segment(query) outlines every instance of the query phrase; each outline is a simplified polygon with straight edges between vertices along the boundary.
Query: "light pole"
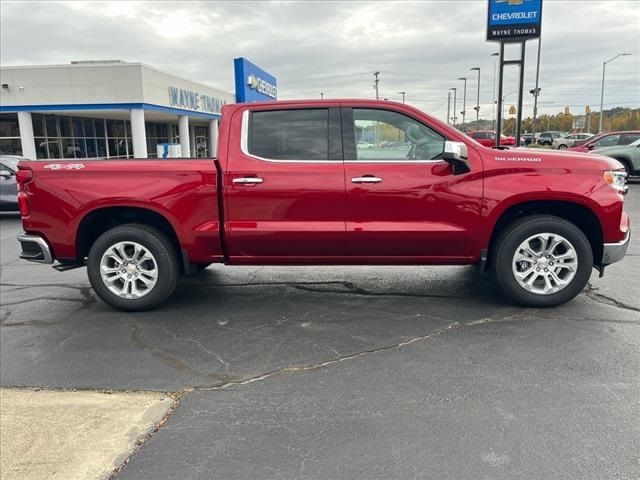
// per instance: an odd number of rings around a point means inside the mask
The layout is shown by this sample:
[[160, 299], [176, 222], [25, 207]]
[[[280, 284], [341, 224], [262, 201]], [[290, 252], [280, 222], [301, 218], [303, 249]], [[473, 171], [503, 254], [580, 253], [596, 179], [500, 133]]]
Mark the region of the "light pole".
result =
[[480, 67], [474, 67], [469, 70], [473, 71], [477, 71], [478, 72], [477, 85], [477, 98], [476, 107], [475, 105], [474, 109], [476, 112], [476, 128], [479, 128], [479, 114], [480, 106], [479, 102], [480, 92], [480, 74], [481, 70]]
[[537, 62], [536, 75], [535, 88], [529, 91], [534, 97], [533, 117], [531, 127], [532, 125], [532, 143], [535, 143], [536, 129], [536, 123], [538, 107], [538, 97], [540, 93], [541, 89], [539, 86], [540, 59], [541, 57], [541, 38], [538, 38]]
[[320, 98], [323, 99], [324, 97], [324, 92], [320, 92]]
[[448, 90], [453, 90], [454, 94], [454, 101], [453, 112], [454, 114], [452, 118], [453, 122], [453, 124], [454, 128], [457, 122], [457, 115], [456, 117], [457, 109], [457, 88], [453, 87], [455, 88], [451, 88]]
[[403, 105], [405, 103], [405, 99], [406, 91], [399, 91], [401, 92], [397, 92], [402, 95], [402, 101]]
[[446, 118], [447, 124], [451, 124], [450, 116], [451, 98], [451, 93], [449, 90], [448, 94], [447, 105], [447, 116]]
[[379, 100], [379, 79], [380, 71], [377, 71], [373, 73], [375, 78], [374, 81], [374, 87], [376, 94], [376, 100]]
[[467, 78], [465, 77], [459, 77], [458, 80], [463, 80], [464, 82], [463, 104], [463, 110], [461, 111], [462, 117], [462, 122], [463, 126], [465, 124], [466, 108], [466, 94]]
[[602, 86], [601, 93], [600, 115], [599, 124], [599, 128], [598, 133], [602, 133], [603, 121], [603, 102], [604, 96], [605, 74], [606, 64], [611, 62], [621, 56], [627, 56], [632, 55], [629, 53], [621, 53], [607, 61], [603, 62]]
[[[497, 58], [494, 62], [493, 81], [493, 94], [492, 98], [493, 102], [493, 111], [492, 118], [493, 130], [496, 131], [496, 106], [497, 102], [496, 95], [496, 76]], [[499, 52], [495, 52], [489, 56], [495, 57], [499, 57]]]

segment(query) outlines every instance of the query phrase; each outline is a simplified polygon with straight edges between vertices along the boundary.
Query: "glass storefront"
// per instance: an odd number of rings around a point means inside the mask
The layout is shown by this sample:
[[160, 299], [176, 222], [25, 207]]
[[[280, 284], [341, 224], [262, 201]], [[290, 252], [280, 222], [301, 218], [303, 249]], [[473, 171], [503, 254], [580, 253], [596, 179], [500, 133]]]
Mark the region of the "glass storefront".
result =
[[[133, 147], [130, 121], [126, 120], [91, 118], [32, 113], [33, 129], [37, 158], [42, 159], [71, 158], [133, 158]], [[0, 154], [11, 155], [22, 155], [17, 113], [1, 113], [0, 118]], [[157, 144], [179, 142], [177, 124], [146, 122], [147, 149], [149, 158], [157, 157]], [[204, 126], [194, 126], [196, 152], [192, 152], [193, 157], [208, 157], [208, 128]]]

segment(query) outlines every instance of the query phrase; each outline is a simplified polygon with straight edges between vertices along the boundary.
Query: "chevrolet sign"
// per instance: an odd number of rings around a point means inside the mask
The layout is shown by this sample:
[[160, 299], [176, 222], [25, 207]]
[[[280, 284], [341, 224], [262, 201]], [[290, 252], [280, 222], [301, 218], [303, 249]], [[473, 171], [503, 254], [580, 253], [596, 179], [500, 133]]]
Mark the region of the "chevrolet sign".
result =
[[270, 97], [276, 100], [277, 96], [277, 87], [274, 85], [252, 74], [247, 77], [247, 84], [250, 88]]
[[488, 0], [487, 41], [514, 42], [521, 42], [531, 38], [540, 38], [541, 20], [542, 0]]

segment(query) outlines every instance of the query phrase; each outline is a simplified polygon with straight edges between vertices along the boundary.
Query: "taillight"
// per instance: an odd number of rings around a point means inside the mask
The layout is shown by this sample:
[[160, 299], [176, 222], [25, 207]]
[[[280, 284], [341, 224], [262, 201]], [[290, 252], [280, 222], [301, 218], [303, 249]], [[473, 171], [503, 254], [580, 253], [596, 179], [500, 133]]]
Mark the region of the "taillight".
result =
[[31, 169], [19, 168], [16, 173], [16, 177], [18, 192], [18, 203], [21, 216], [24, 217], [28, 216], [30, 213], [30, 205], [28, 197], [26, 192], [24, 186], [28, 183], [33, 179], [33, 173]]
[[31, 169], [19, 168], [16, 174], [16, 179], [18, 186], [19, 190], [24, 191], [21, 187], [25, 184], [29, 182], [33, 179], [33, 173]]

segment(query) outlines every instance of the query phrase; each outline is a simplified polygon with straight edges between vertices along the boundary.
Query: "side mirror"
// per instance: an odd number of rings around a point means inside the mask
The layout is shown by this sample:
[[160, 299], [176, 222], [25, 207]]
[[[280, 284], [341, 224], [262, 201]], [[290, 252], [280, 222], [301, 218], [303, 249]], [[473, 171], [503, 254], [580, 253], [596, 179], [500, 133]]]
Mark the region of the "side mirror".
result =
[[589, 150], [593, 150], [595, 148], [595, 144], [591, 144], [587, 146], [588, 151]]
[[14, 175], [13, 173], [7, 170], [0, 170], [0, 177], [6, 179], [10, 178], [11, 177]]
[[442, 155], [442, 159], [451, 165], [453, 174], [457, 175], [469, 172], [471, 171], [469, 162], [468, 161], [468, 153], [467, 146], [461, 142], [457, 142], [445, 141], [444, 150]]

